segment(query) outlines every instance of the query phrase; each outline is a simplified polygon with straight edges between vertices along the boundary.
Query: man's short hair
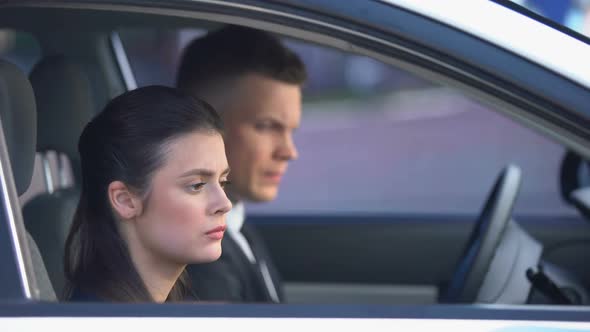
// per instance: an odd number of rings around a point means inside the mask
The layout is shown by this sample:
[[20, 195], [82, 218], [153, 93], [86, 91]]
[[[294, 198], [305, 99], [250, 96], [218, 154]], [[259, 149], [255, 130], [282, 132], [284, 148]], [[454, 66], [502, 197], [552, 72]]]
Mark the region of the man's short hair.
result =
[[238, 78], [246, 74], [254, 73], [283, 82], [297, 85], [301, 85], [305, 82], [307, 75], [304, 64], [296, 54], [282, 44], [278, 38], [264, 31], [238, 26], [226, 26], [220, 29], [210, 32], [204, 36], [193, 40], [185, 49], [183, 53], [177, 76], [177, 88], [189, 91], [194, 89], [206, 91], [209, 87], [219, 88], [219, 84]]

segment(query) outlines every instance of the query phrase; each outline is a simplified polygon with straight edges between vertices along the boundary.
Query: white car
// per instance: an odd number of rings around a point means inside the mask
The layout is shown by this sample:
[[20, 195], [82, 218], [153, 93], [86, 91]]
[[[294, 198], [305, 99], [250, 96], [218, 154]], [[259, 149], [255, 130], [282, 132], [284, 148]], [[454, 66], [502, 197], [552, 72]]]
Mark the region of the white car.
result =
[[[590, 45], [587, 38], [549, 24], [524, 10], [518, 12], [495, 2], [479, 0], [299, 0], [173, 0], [54, 0], [0, 1], [0, 246], [0, 326], [2, 331], [144, 329], [322, 330], [326, 329], [496, 331], [590, 331], [590, 150]], [[290, 168], [277, 202], [248, 206], [251, 221], [260, 229], [285, 283], [286, 305], [197, 303], [150, 304], [60, 303], [61, 258], [66, 232], [61, 221], [69, 219], [76, 202], [77, 124], [102, 108], [107, 100], [129, 89], [150, 84], [173, 85], [178, 58], [183, 46], [193, 37], [225, 24], [243, 25], [276, 33], [303, 58], [311, 75], [304, 91], [303, 123], [296, 137], [301, 156]], [[93, 96], [84, 95], [83, 88], [52, 71], [50, 58], [57, 56], [83, 67]], [[42, 60], [49, 63], [46, 76], [30, 77], [34, 93], [19, 88], [25, 83], [14, 68], [27, 74]]]

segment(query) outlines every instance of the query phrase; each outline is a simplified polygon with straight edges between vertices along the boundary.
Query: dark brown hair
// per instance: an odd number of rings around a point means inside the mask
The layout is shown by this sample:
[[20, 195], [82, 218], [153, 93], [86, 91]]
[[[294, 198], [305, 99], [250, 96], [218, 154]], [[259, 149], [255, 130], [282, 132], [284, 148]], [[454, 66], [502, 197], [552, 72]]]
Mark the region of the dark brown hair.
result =
[[296, 54], [282, 44], [278, 38], [264, 31], [238, 26], [226, 26], [218, 30], [214, 31], [194, 40], [185, 48], [177, 74], [177, 87], [189, 91], [193, 89], [206, 89], [213, 84], [230, 79], [234, 79], [248, 73], [256, 73], [282, 82], [301, 85], [305, 82], [307, 75], [304, 64]]
[[[121, 181], [142, 197], [148, 197], [152, 176], [165, 162], [165, 145], [179, 136], [200, 130], [222, 133], [222, 123], [217, 113], [207, 103], [188, 96], [175, 89], [161, 86], [149, 86], [127, 92], [113, 99], [84, 129], [80, 137], [78, 147], [81, 159], [82, 182], [80, 199], [66, 243], [65, 260], [66, 287], [65, 298], [69, 300], [74, 289], [104, 300], [124, 302], [149, 302], [153, 300], [132, 261], [126, 243], [118, 232], [117, 221], [109, 203], [107, 189], [112, 181]], [[167, 299], [175, 301], [183, 300], [191, 291], [184, 275], [177, 281]]]

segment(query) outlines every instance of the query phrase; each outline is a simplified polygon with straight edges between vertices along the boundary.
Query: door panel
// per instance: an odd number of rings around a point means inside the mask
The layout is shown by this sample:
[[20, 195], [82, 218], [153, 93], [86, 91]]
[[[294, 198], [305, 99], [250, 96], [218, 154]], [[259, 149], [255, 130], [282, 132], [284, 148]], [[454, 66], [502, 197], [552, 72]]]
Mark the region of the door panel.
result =
[[309, 283], [285, 283], [284, 288], [287, 300], [287, 303], [295, 304], [299, 303], [330, 304], [383, 304], [387, 305], [412, 304], [432, 304], [437, 302], [438, 294], [438, 287], [431, 286], [387, 285], [353, 284]]
[[[290, 216], [286, 217], [260, 216], [249, 217], [249, 222], [255, 223], [266, 241], [272, 256], [287, 285], [286, 289], [288, 298], [297, 303], [305, 302], [356, 303], [360, 301], [371, 303], [428, 303], [436, 298], [436, 290], [449, 279], [468, 237], [476, 217], [450, 217], [446, 218], [366, 216], [334, 216]], [[579, 218], [571, 217], [560, 220], [534, 219], [521, 217], [519, 223], [545, 246], [545, 258], [569, 270], [590, 284], [590, 272], [584, 258], [590, 255], [590, 225]]]

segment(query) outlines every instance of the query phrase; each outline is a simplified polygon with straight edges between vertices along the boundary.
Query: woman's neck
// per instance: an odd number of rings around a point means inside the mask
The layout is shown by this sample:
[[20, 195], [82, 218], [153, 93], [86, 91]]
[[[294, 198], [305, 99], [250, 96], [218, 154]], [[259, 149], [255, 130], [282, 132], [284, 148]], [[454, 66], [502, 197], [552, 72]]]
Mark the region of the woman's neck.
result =
[[132, 239], [134, 233], [128, 234], [127, 243], [131, 258], [138, 273], [146, 286], [149, 293], [155, 302], [162, 303], [166, 301], [170, 292], [185, 268], [186, 265], [171, 262], [163, 258], [152, 255], [150, 250], [142, 246], [140, 242], [136, 239]]
[[137, 269], [149, 292], [154, 301], [158, 303], [162, 303], [166, 301], [173, 287], [186, 266], [178, 266], [164, 270], [161, 266], [150, 266], [137, 264]]

